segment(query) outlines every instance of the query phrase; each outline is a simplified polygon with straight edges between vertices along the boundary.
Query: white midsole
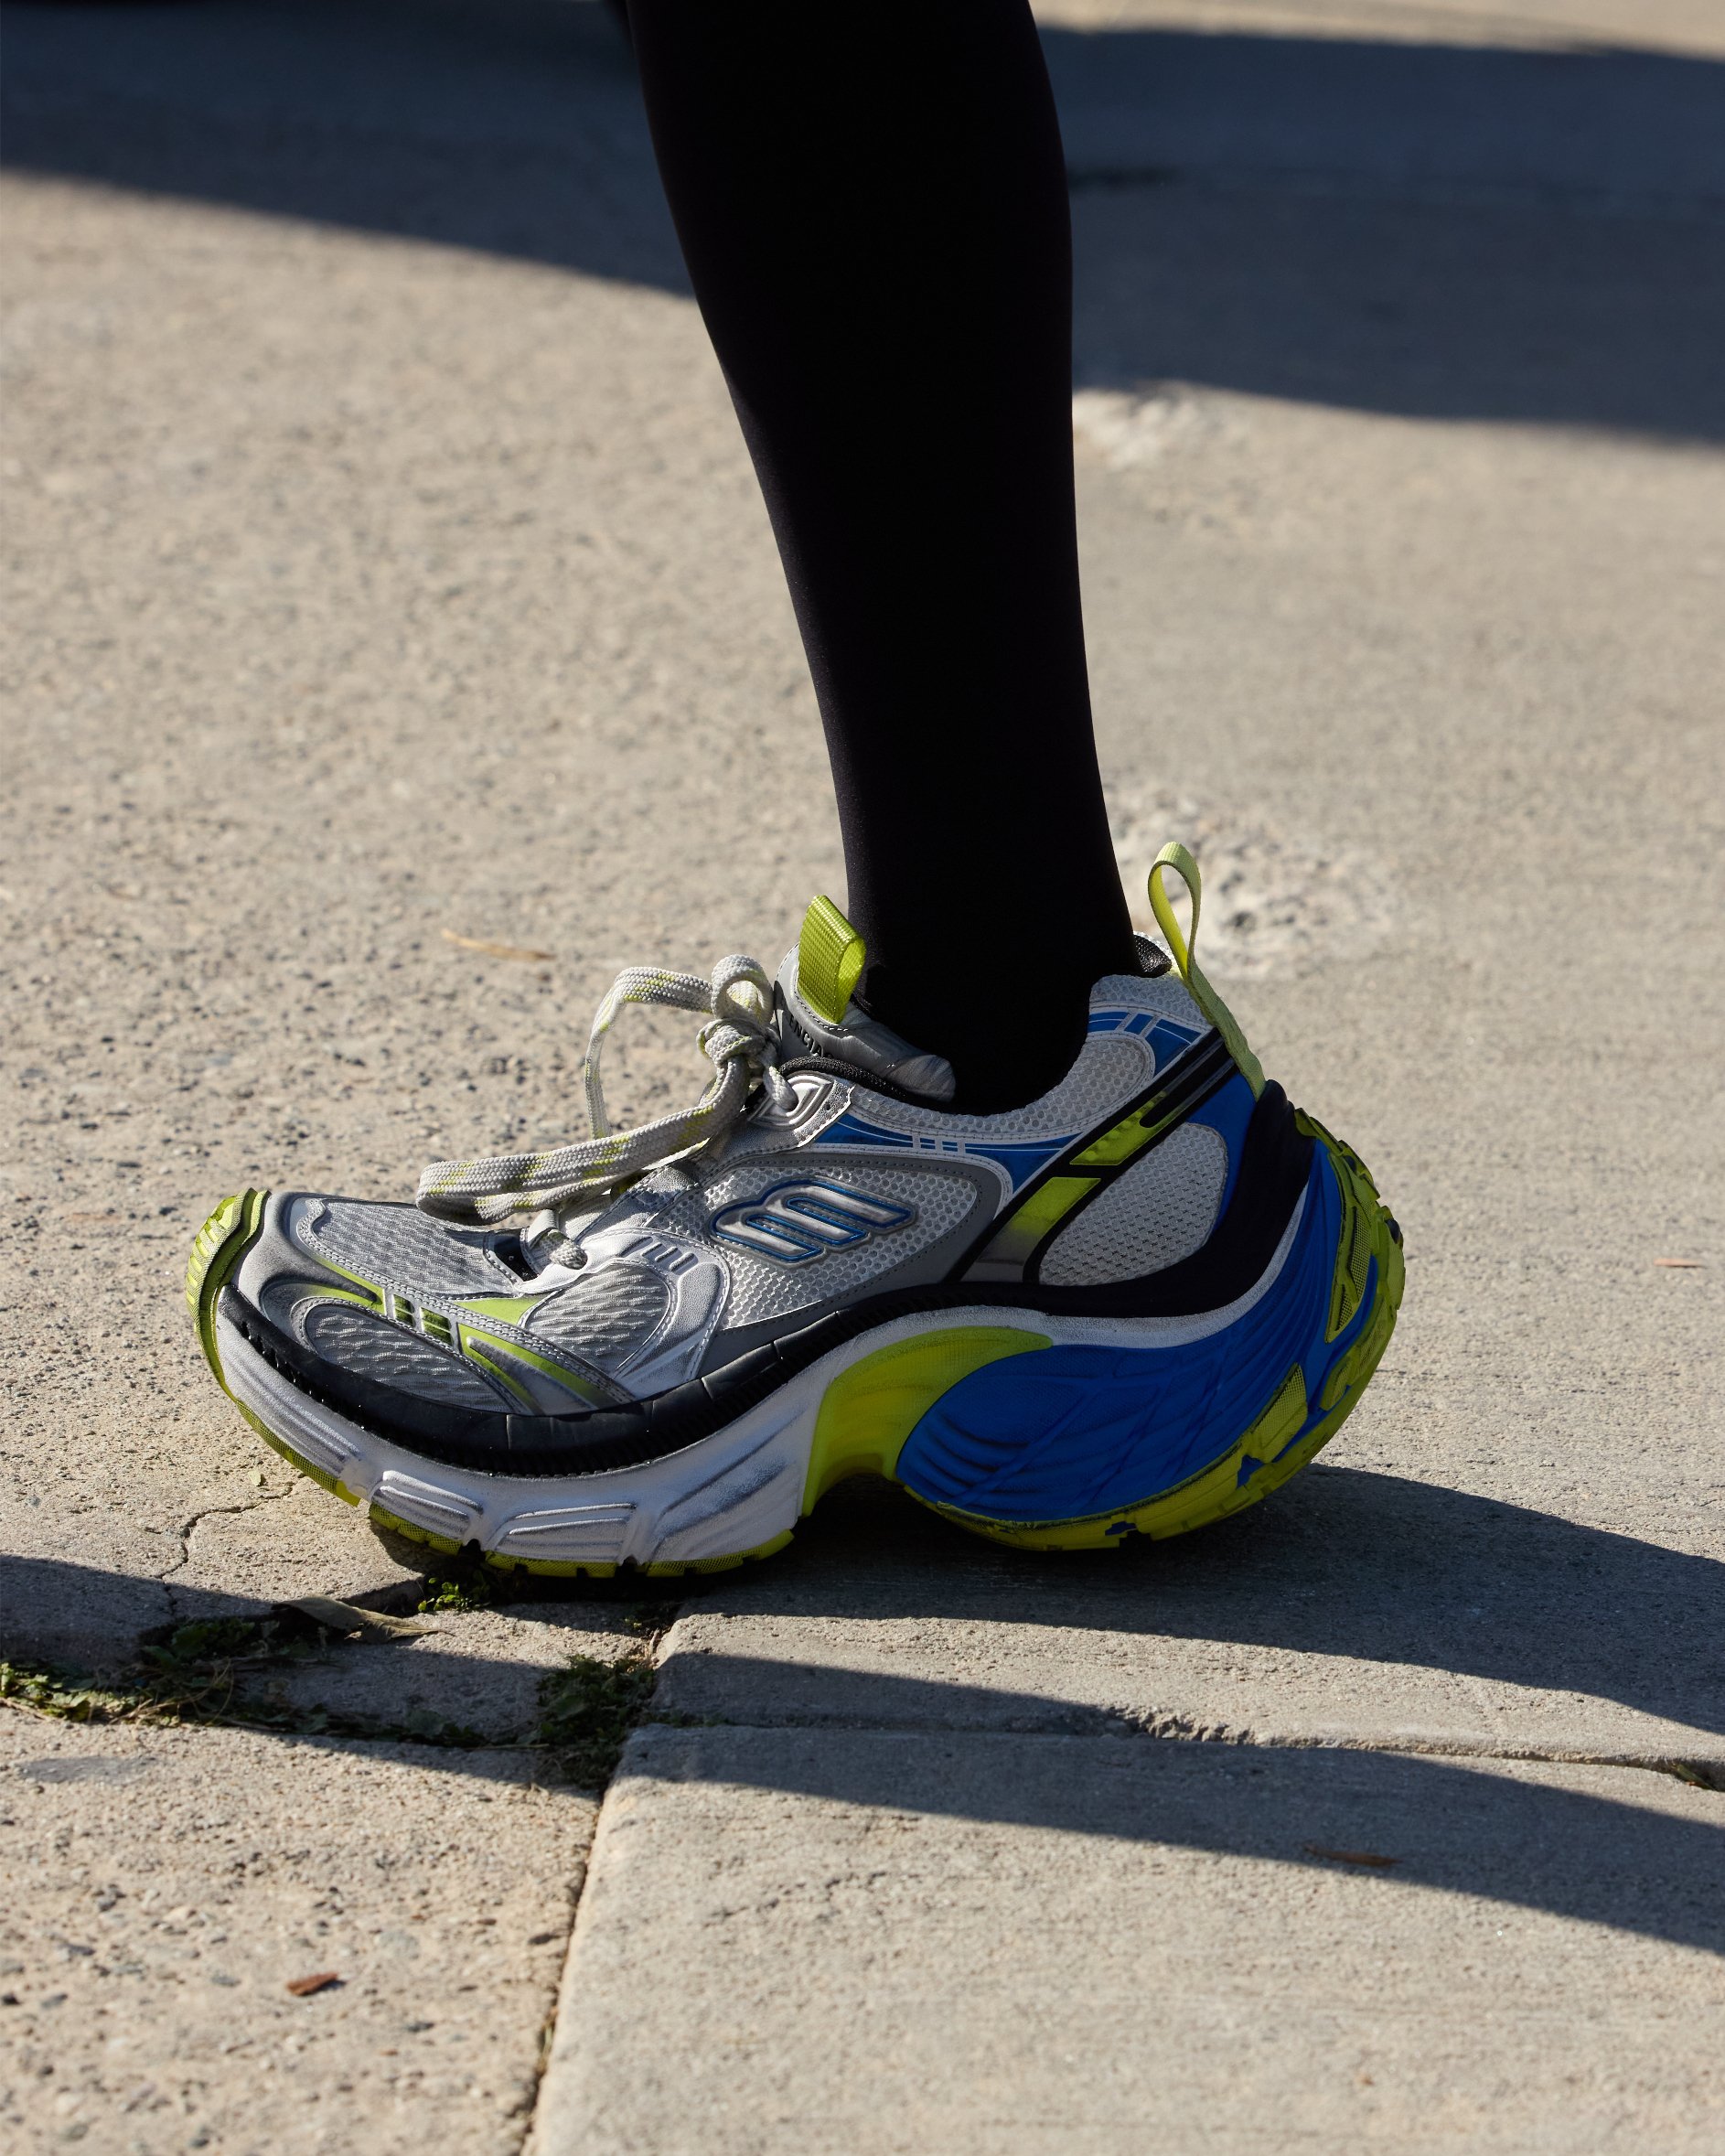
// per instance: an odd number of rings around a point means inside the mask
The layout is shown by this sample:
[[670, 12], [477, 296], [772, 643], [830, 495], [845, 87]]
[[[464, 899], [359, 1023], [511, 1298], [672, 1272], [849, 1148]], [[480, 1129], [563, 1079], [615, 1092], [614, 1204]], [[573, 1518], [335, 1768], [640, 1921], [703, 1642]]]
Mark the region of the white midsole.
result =
[[338, 1480], [350, 1496], [425, 1532], [509, 1559], [595, 1565], [698, 1562], [757, 1549], [792, 1529], [801, 1514], [819, 1410], [830, 1384], [850, 1366], [905, 1338], [960, 1326], [1023, 1329], [1059, 1346], [1169, 1348], [1186, 1346], [1236, 1325], [1274, 1283], [1292, 1247], [1306, 1206], [1303, 1194], [1262, 1277], [1236, 1303], [1193, 1318], [1066, 1318], [1037, 1311], [985, 1306], [949, 1308], [894, 1320], [837, 1347], [719, 1432], [667, 1456], [630, 1468], [538, 1477], [493, 1475], [430, 1462], [360, 1428], [304, 1393], [261, 1357], [219, 1311], [215, 1336], [224, 1380], [233, 1396], [302, 1458]]

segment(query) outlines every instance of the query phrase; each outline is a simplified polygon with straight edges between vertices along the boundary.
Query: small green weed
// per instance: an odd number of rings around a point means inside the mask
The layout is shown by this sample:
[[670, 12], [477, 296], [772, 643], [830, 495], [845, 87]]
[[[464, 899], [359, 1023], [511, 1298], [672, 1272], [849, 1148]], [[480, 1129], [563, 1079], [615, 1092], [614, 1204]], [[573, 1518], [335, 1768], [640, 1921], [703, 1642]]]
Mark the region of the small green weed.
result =
[[106, 1687], [86, 1682], [50, 1668], [19, 1664], [0, 1660], [0, 1701], [54, 1718], [84, 1722], [104, 1722], [124, 1718], [134, 1705], [132, 1695]]
[[301, 1735], [327, 1734], [475, 1748], [488, 1741], [479, 1732], [417, 1709], [395, 1724], [294, 1704], [258, 1688], [273, 1669], [321, 1656], [330, 1641], [330, 1631], [312, 1619], [286, 1611], [270, 1617], [202, 1620], [181, 1625], [159, 1641], [145, 1644], [134, 1667], [106, 1684], [48, 1667], [0, 1661], [0, 1703], [60, 1719], [94, 1723], [135, 1722], [164, 1725], [222, 1725]]
[[476, 1554], [466, 1550], [436, 1559], [427, 1565], [418, 1613], [422, 1614], [449, 1614], [500, 1607], [520, 1600], [531, 1599], [536, 1583], [524, 1573], [506, 1571], [488, 1566]]
[[480, 1592], [486, 1582], [470, 1583], [452, 1578], [426, 1582], [426, 1590], [415, 1606], [418, 1614], [434, 1614], [468, 1612], [493, 1606], [496, 1597], [491, 1593]]
[[552, 1753], [565, 1779], [587, 1787], [603, 1787], [614, 1770], [627, 1737], [645, 1710], [656, 1682], [655, 1666], [644, 1647], [613, 1660], [583, 1655], [573, 1656], [563, 1668], [547, 1673], [539, 1689], [540, 1718], [534, 1741]]

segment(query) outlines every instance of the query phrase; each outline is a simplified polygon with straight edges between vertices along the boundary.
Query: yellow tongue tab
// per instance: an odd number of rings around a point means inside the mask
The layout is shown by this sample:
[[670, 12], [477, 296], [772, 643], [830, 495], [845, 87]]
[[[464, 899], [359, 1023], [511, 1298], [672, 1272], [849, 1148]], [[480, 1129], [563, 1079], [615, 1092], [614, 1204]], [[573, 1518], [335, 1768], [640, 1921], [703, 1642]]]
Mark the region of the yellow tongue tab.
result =
[[[1228, 1009], [1197, 965], [1195, 956], [1201, 906], [1201, 878], [1195, 859], [1184, 846], [1173, 840], [1162, 847], [1151, 869], [1148, 881], [1149, 899], [1181, 978], [1196, 1004], [1220, 1034], [1232, 1058], [1247, 1078], [1254, 1096], [1262, 1094], [1265, 1083], [1262, 1068]], [[1186, 885], [1192, 902], [1190, 940], [1183, 935], [1162, 881], [1164, 871], [1171, 867]]]
[[815, 1014], [831, 1024], [841, 1024], [866, 959], [865, 942], [832, 901], [825, 896], [816, 896], [808, 908], [800, 933], [798, 956], [798, 982], [802, 997]]

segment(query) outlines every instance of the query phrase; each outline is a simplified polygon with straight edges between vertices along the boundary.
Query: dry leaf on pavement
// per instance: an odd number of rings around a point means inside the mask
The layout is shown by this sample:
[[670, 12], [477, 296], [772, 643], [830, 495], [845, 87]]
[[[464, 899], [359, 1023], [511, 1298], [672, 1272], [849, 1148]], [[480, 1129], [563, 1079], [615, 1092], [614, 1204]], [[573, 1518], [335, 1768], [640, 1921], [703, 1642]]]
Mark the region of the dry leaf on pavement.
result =
[[440, 932], [445, 940], [459, 948], [509, 960], [530, 963], [552, 963], [553, 954], [538, 949], [486, 939], [470, 938], [444, 928]]
[[1306, 1852], [1323, 1859], [1364, 1867], [1383, 1869], [1397, 1865], [1401, 1860], [1397, 1857], [1366, 1850], [1351, 1850], [1307, 1842], [1302, 1845]]

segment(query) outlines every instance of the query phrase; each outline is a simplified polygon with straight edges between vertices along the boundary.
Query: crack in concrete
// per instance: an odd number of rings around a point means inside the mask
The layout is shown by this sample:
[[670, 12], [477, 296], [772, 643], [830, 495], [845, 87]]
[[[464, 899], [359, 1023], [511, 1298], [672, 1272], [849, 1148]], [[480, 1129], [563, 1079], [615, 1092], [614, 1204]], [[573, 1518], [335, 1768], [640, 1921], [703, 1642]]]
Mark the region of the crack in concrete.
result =
[[1604, 1766], [1666, 1774], [1694, 1786], [1725, 1794], [1725, 1759], [1684, 1755], [1588, 1751], [1571, 1747], [1496, 1744], [1457, 1738], [1387, 1738], [1287, 1734], [1206, 1723], [1181, 1714], [1098, 1710], [1091, 1728], [1031, 1728], [963, 1722], [938, 1724], [788, 1716], [768, 1723], [738, 1722], [723, 1716], [654, 1717], [649, 1709], [641, 1725], [680, 1729], [719, 1727], [767, 1732], [783, 1729], [842, 1730], [869, 1733], [975, 1734], [1041, 1737], [1105, 1743], [1141, 1738], [1162, 1743], [1281, 1750], [1345, 1750], [1398, 1755]]
[[[531, 2145], [543, 2088], [550, 2066], [569, 1974], [569, 1962], [583, 1903], [593, 1871], [592, 1856], [621, 1760], [620, 1756], [597, 1795], [593, 1816], [593, 1828], [578, 1882], [569, 1896], [567, 1927], [564, 1935], [563, 1962], [549, 2011], [542, 2025], [530, 2092], [519, 2112], [520, 2129], [518, 2151]], [[665, 1666], [669, 1642], [686, 1605], [680, 1604], [669, 1609], [663, 1624], [648, 1634], [644, 1645], [655, 1672], [655, 1685]], [[633, 1725], [638, 1730], [652, 1720], [651, 1694]]]
[[1465, 1757], [1626, 1767], [1673, 1774], [1698, 1786], [1725, 1790], [1725, 1759], [1647, 1753], [1588, 1751], [1559, 1745], [1495, 1744], [1487, 1740], [1435, 1737], [1378, 1738], [1295, 1734], [1236, 1728], [1225, 1723], [1204, 1723], [1185, 1715], [1151, 1711], [1140, 1715], [1123, 1711], [1118, 1718], [1128, 1731], [1161, 1741], [1220, 1743], [1284, 1749], [1348, 1749], [1413, 1756]]
[[174, 1597], [173, 1578], [190, 1562], [192, 1538], [198, 1527], [209, 1518], [240, 1515], [282, 1500], [291, 1494], [288, 1489], [261, 1491], [254, 1496], [242, 1502], [205, 1507], [187, 1518], [177, 1533], [181, 1550], [177, 1560], [157, 1575], [157, 1582], [168, 1594], [171, 1604]]

